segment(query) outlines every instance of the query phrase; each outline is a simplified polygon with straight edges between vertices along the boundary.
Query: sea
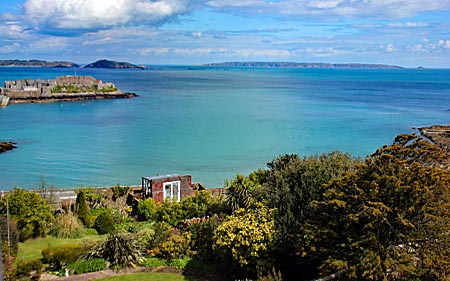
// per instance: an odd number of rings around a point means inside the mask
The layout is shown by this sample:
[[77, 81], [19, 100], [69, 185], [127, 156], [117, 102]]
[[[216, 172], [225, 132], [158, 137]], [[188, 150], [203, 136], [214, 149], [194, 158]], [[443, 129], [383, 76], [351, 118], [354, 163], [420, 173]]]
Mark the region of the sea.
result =
[[16, 187], [31, 189], [39, 188], [44, 181], [47, 187], [64, 188], [100, 187], [118, 185], [141, 185], [141, 177], [170, 174], [191, 174], [193, 182], [199, 182], [208, 187], [222, 187], [226, 179], [232, 179], [238, 174], [247, 175], [280, 155], [294, 153], [303, 156], [325, 153], [337, 150], [359, 157], [365, 157], [384, 145], [391, 143], [397, 134], [417, 132], [415, 128], [437, 124], [450, 124], [450, 69], [292, 69], [212, 68], [197, 66], [149, 66], [148, 70], [116, 69], [61, 69], [4, 67], [0, 68], [0, 81], [24, 79], [51, 79], [63, 75], [91, 75], [101, 80], [115, 83], [120, 90], [139, 94], [138, 98], [124, 99], [11, 105], [0, 109], [0, 141], [14, 141], [19, 148], [0, 154], [0, 190], [10, 190]]

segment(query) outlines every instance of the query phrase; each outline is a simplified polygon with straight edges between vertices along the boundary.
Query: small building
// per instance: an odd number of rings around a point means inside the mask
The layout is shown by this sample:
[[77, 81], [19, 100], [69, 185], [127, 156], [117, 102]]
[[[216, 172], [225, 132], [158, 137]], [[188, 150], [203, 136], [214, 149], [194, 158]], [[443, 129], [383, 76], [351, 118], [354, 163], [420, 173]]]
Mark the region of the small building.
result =
[[175, 174], [173, 175], [167, 175], [148, 177], [142, 177], [142, 193], [144, 198], [152, 197], [156, 202], [180, 202], [181, 199], [193, 195], [192, 182], [191, 175], [181, 175]]

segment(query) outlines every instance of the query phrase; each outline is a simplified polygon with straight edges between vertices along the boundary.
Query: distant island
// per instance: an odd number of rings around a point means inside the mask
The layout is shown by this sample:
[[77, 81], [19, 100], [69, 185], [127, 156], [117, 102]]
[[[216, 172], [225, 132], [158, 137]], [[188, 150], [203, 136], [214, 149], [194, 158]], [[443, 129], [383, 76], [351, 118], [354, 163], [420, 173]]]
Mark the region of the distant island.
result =
[[99, 99], [133, 98], [137, 96], [136, 94], [123, 92], [117, 89], [113, 83], [109, 82], [104, 82], [91, 76], [60, 76], [53, 80], [35, 80], [27, 79], [23, 80], [7, 81], [4, 82], [4, 87], [0, 87], [0, 106], [7, 106], [8, 104], [29, 103], [43, 103], [63, 101], [73, 101]]
[[256, 68], [324, 68], [331, 69], [329, 68], [344, 69], [401, 69], [402, 67], [394, 65], [376, 64], [370, 64], [348, 63], [342, 64], [320, 63], [307, 63], [285, 62], [224, 62], [220, 63], [213, 63], [202, 65], [208, 67], [233, 67]]
[[[32, 67], [55, 68], [80, 68], [81, 66], [75, 63], [66, 61], [55, 61], [31, 60], [0, 60], [0, 67]], [[96, 68], [119, 69], [147, 69], [147, 66], [143, 65], [137, 65], [126, 62], [111, 61], [109, 60], [104, 59], [88, 64], [82, 67], [84, 68]]]
[[127, 62], [123, 62], [104, 60], [98, 60], [98, 61], [85, 65], [84, 68], [101, 68], [120, 69], [147, 69], [147, 67], [143, 65], [135, 65]]
[[0, 66], [17, 67], [36, 67], [57, 68], [76, 68], [80, 67], [79, 65], [71, 62], [63, 61], [56, 61], [50, 62], [39, 60], [0, 60]]

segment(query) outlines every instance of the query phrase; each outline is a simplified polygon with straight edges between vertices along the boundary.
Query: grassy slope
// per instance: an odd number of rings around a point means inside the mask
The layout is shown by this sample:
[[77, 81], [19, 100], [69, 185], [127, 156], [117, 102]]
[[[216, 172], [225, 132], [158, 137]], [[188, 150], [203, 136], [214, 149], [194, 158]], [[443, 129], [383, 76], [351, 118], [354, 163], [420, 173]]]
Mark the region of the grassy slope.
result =
[[69, 245], [80, 244], [86, 241], [96, 241], [100, 240], [103, 236], [95, 235], [86, 235], [81, 238], [75, 239], [71, 239], [57, 238], [49, 236], [45, 238], [39, 238], [28, 240], [22, 243], [19, 243], [19, 251], [17, 257], [18, 260], [30, 260], [40, 258], [42, 258], [41, 251], [49, 246], [53, 247], [56, 246]]

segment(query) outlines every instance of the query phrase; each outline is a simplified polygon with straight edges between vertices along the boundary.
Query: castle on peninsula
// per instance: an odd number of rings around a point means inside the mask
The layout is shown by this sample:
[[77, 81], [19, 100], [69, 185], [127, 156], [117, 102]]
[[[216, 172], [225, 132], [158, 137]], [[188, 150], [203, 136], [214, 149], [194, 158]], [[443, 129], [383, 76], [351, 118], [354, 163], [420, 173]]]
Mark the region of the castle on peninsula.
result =
[[107, 93], [112, 94], [121, 92], [117, 90], [114, 84], [110, 82], [105, 82], [98, 80], [91, 76], [60, 76], [55, 78], [55, 80], [44, 80], [40, 79], [36, 80], [29, 79], [10, 81], [4, 81], [4, 87], [0, 87], [0, 106], [5, 106], [9, 103], [31, 102], [36, 101], [36, 102], [48, 100], [59, 99], [67, 100], [71, 97], [90, 97], [93, 95], [101, 95]]

